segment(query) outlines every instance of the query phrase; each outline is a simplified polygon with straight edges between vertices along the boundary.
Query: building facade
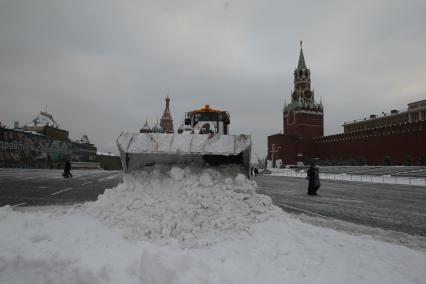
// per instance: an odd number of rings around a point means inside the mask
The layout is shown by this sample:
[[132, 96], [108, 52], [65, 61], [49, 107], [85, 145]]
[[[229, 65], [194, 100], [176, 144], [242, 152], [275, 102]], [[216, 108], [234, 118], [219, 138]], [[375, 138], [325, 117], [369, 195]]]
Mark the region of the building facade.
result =
[[67, 130], [60, 129], [58, 124], [54, 120], [51, 114], [45, 112], [41, 112], [38, 116], [29, 123], [20, 128], [17, 122], [14, 128], [10, 129], [5, 127], [0, 127], [0, 167], [46, 168], [63, 168], [67, 159], [72, 159], [73, 162], [95, 162], [96, 158], [97, 149], [88, 139], [81, 139], [78, 141], [72, 141], [68, 138], [69, 134]]

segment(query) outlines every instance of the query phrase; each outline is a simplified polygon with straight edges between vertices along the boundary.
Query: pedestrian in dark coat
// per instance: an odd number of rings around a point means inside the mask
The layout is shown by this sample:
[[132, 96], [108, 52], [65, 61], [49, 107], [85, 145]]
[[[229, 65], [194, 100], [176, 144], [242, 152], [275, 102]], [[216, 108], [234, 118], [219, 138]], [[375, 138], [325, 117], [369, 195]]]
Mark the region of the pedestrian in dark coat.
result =
[[317, 166], [314, 167], [315, 171], [314, 188], [314, 195], [317, 195], [317, 191], [318, 191], [321, 185], [320, 182], [319, 171], [319, 167]]
[[72, 177], [72, 175], [70, 171], [71, 169], [71, 163], [70, 159], [67, 159], [66, 163], [65, 164], [64, 170], [63, 177], [66, 178]]
[[254, 172], [255, 178], [257, 176], [259, 172], [257, 168], [254, 168]]
[[307, 176], [306, 178], [309, 182], [307, 195], [315, 195], [317, 194], [315, 190], [316, 186], [315, 187], [316, 173], [315, 165], [312, 162], [307, 172]]

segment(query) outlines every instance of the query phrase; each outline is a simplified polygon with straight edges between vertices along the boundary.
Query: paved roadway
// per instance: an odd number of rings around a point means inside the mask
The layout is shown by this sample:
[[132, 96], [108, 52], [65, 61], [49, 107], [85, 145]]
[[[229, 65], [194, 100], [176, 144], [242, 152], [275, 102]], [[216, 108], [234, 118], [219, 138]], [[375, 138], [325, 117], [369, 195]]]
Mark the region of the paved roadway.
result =
[[[322, 180], [322, 185], [318, 196], [306, 196], [307, 181], [302, 178], [259, 175], [256, 180], [258, 184], [259, 192], [271, 196], [274, 202], [287, 211], [330, 217], [358, 224], [388, 229], [415, 235], [426, 236], [426, 187], [351, 182]], [[0, 205], [25, 206], [72, 204], [87, 201], [92, 201], [107, 188], [112, 188], [122, 181], [123, 172], [117, 171], [83, 170], [72, 170], [74, 177], [69, 179], [62, 178], [62, 170], [0, 169]]]
[[73, 178], [65, 179], [62, 176], [62, 170], [34, 169], [0, 169], [0, 206], [10, 205], [15, 206], [51, 205], [58, 204], [72, 204], [80, 202], [96, 200], [97, 196], [107, 188], [115, 187], [122, 179], [122, 173], [118, 171], [84, 170], [72, 170]]
[[307, 196], [307, 182], [304, 178], [259, 175], [256, 179], [260, 193], [268, 194], [278, 206], [287, 211], [319, 215], [364, 225], [402, 232], [414, 235], [426, 236], [426, 187], [398, 185], [322, 180], [318, 196]]

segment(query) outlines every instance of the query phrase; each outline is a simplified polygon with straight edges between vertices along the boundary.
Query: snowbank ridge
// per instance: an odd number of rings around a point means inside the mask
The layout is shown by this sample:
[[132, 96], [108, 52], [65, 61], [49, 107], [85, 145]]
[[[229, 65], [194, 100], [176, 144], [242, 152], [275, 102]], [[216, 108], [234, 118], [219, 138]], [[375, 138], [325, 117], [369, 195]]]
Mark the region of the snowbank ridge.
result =
[[99, 196], [96, 202], [88, 204], [88, 212], [108, 225], [122, 230], [126, 239], [137, 240], [156, 240], [167, 243], [176, 243], [185, 247], [202, 247], [212, 244], [222, 237], [230, 237], [232, 233], [249, 232], [253, 224], [264, 221], [277, 212], [270, 198], [255, 192], [257, 186], [255, 182], [249, 180], [233, 166], [228, 166], [220, 169], [212, 168], [202, 169], [173, 167], [167, 170], [156, 168], [150, 171], [143, 171], [125, 175], [123, 183], [112, 189], [107, 189], [104, 194]]

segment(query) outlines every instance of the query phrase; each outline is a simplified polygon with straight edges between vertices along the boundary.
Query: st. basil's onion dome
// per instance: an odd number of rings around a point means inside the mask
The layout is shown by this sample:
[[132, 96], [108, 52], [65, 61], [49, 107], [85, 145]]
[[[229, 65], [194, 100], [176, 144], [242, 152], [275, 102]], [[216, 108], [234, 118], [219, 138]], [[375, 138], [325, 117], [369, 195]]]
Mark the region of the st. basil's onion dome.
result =
[[183, 120], [178, 129], [178, 132], [179, 134], [183, 133], [184, 129], [185, 131], [185, 126]]
[[153, 126], [151, 131], [153, 132], [151, 133], [164, 133], [164, 131], [160, 125], [159, 124], [157, 119], [157, 123]]
[[148, 124], [147, 119], [144, 125], [140, 130], [140, 133], [151, 133], [151, 129]]

